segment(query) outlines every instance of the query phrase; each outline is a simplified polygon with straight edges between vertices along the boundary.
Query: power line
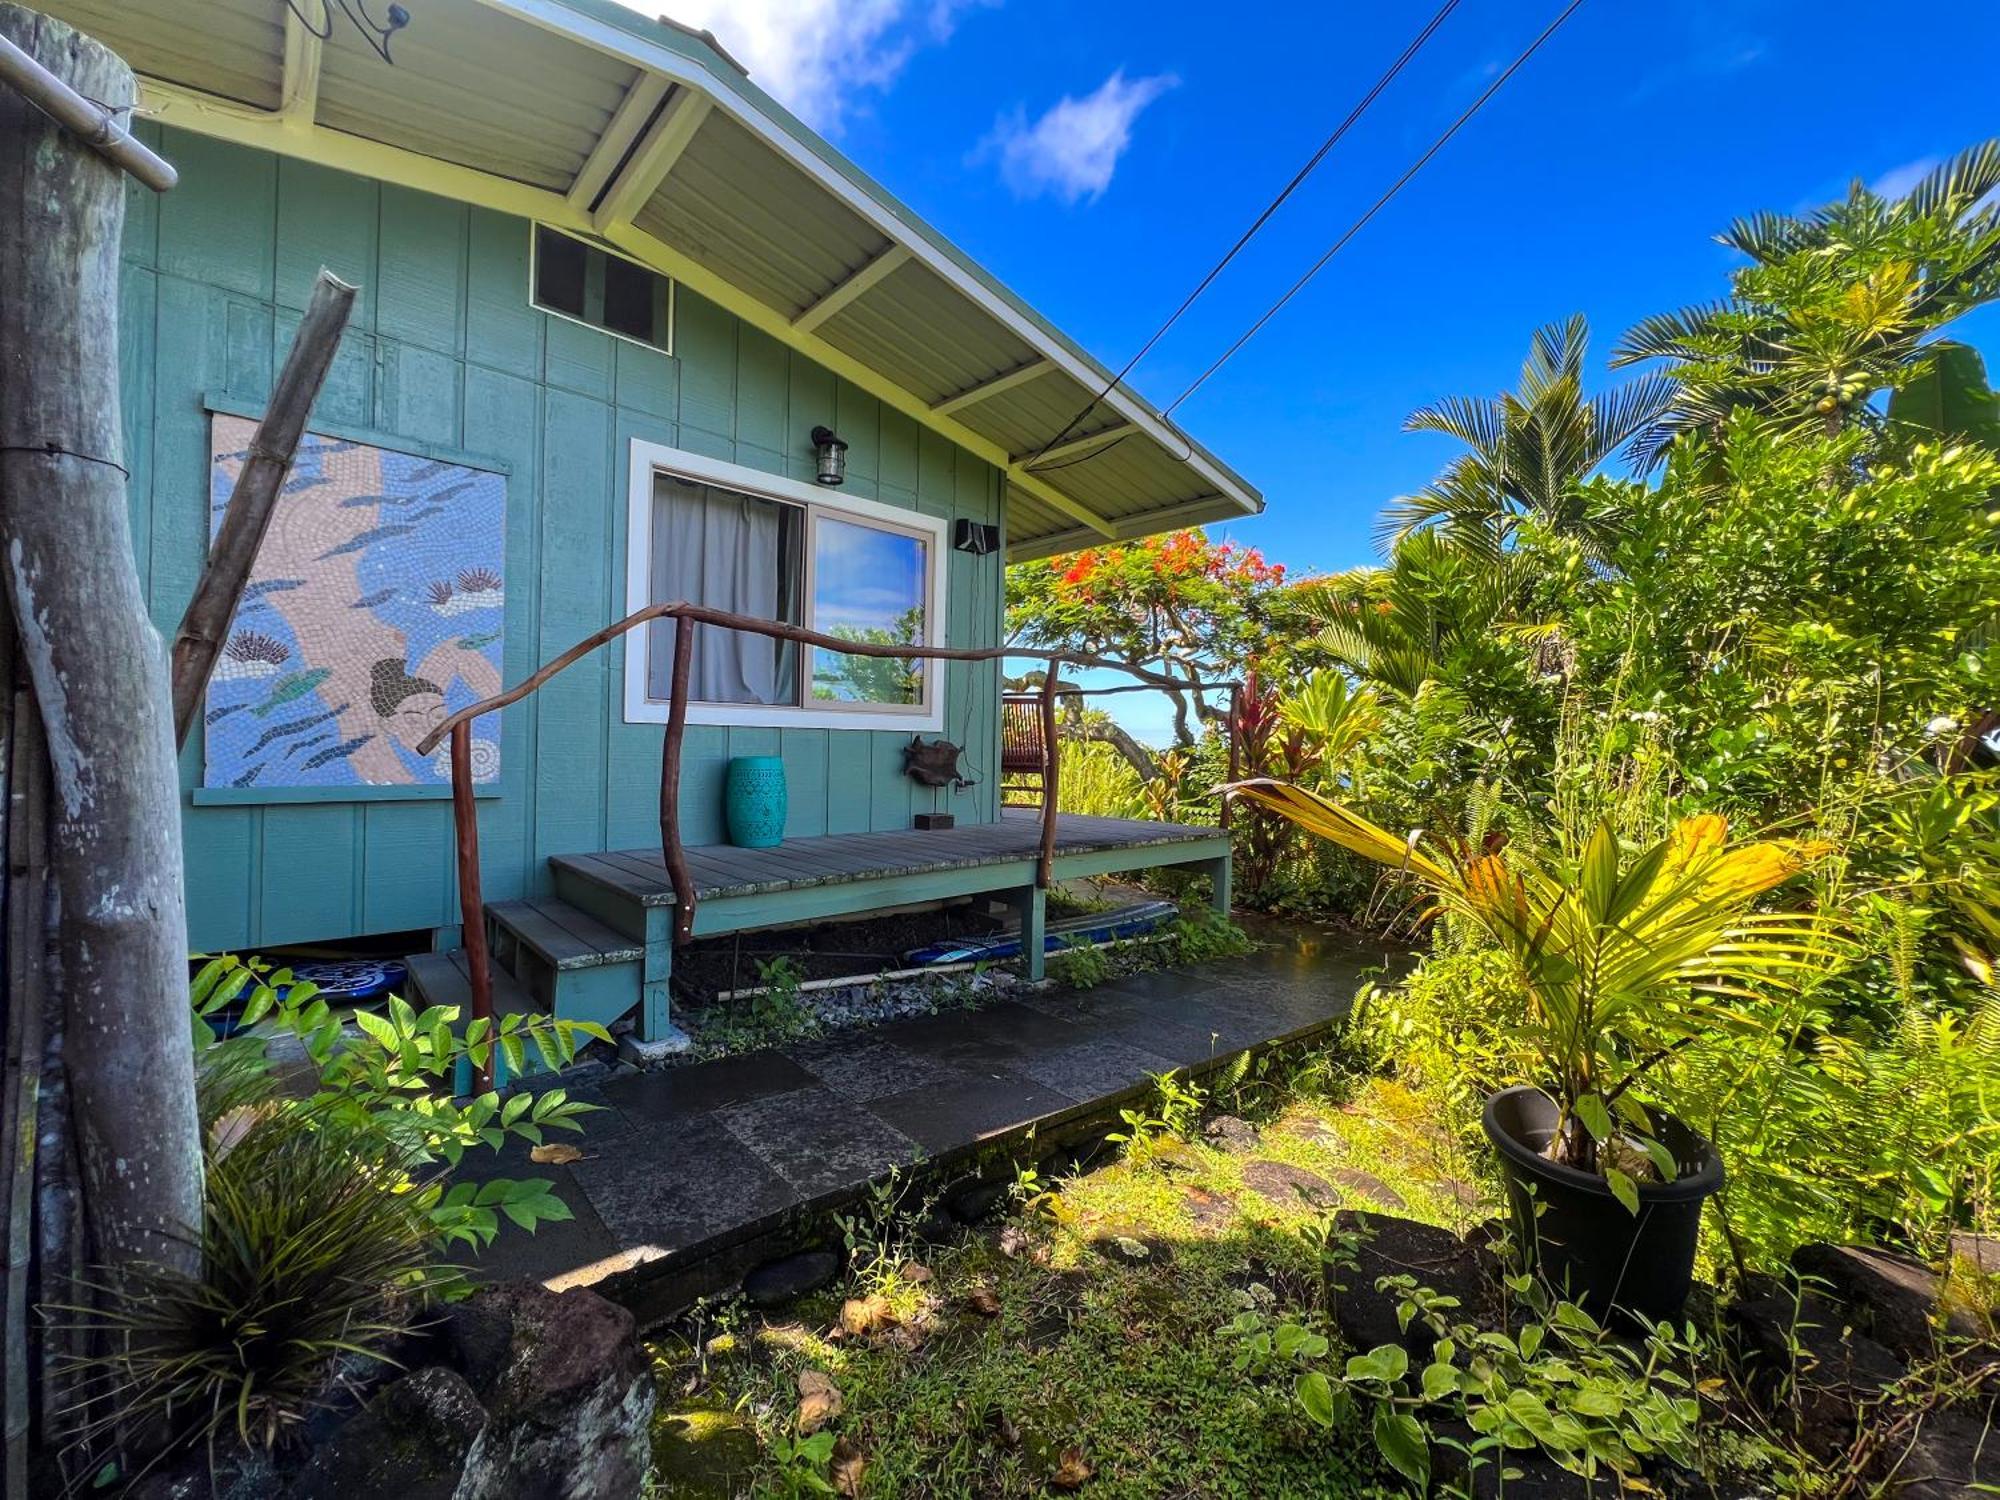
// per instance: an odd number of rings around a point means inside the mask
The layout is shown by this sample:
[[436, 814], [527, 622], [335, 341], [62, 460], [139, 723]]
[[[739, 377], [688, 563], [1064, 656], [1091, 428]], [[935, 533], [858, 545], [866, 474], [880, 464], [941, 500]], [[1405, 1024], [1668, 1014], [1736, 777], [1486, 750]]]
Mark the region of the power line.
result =
[[[1447, 0], [1333, 131], [1177, 307], [1118, 372], [1056, 435], [1046, 441], [1022, 467], [1028, 468], [1065, 438], [1100, 405], [1171, 329], [1307, 178], [1433, 35], [1461, 0]], [[1060, 463], [1049, 470], [1068, 466]]]
[[1338, 240], [1266, 311], [1160, 414], [1169, 415], [1218, 371], [1281, 310], [1346, 246], [1507, 82], [1580, 8], [1585, 0], [1572, 0], [1487, 88]]

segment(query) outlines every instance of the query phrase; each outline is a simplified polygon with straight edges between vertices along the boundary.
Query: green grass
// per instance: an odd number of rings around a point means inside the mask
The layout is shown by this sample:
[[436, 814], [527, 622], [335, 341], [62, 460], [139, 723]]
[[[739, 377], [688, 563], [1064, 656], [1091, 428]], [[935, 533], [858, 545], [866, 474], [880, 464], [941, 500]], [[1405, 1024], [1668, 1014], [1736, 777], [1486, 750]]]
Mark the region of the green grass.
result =
[[[659, 1497], [814, 1492], [802, 1472], [826, 1476], [825, 1464], [785, 1463], [780, 1445], [796, 1421], [799, 1372], [822, 1370], [841, 1388], [844, 1411], [829, 1427], [866, 1464], [861, 1493], [871, 1496], [1046, 1496], [1068, 1450], [1076, 1449], [1094, 1473], [1082, 1491], [1094, 1497], [1399, 1495], [1361, 1432], [1321, 1433], [1234, 1369], [1235, 1342], [1225, 1331], [1239, 1293], [1261, 1283], [1285, 1306], [1309, 1308], [1320, 1302], [1318, 1257], [1298, 1233], [1325, 1213], [1300, 1201], [1272, 1203], [1244, 1186], [1242, 1166], [1255, 1157], [1284, 1161], [1329, 1177], [1342, 1168], [1365, 1170], [1405, 1200], [1407, 1214], [1461, 1227], [1476, 1217], [1447, 1184], [1478, 1184], [1474, 1166], [1422, 1122], [1413, 1097], [1393, 1084], [1367, 1083], [1345, 1108], [1325, 1091], [1251, 1081], [1241, 1086], [1243, 1107], [1263, 1116], [1261, 1144], [1244, 1156], [1166, 1136], [1110, 1165], [1062, 1183], [1038, 1204], [947, 1249], [928, 1251], [919, 1271], [885, 1264], [778, 1316], [753, 1315], [738, 1305], [707, 1309], [660, 1340]], [[685, 1473], [703, 1446], [693, 1436], [727, 1427], [736, 1457], [731, 1479], [696, 1484]], [[893, 1320], [860, 1336], [841, 1329], [842, 1301], [876, 1295]], [[1226, 1219], [1204, 1229], [1190, 1209], [1190, 1189], [1234, 1204]], [[1106, 1251], [1121, 1248], [1149, 1247], [1137, 1265]], [[1374, 1207], [1362, 1193], [1346, 1193], [1348, 1206]]]

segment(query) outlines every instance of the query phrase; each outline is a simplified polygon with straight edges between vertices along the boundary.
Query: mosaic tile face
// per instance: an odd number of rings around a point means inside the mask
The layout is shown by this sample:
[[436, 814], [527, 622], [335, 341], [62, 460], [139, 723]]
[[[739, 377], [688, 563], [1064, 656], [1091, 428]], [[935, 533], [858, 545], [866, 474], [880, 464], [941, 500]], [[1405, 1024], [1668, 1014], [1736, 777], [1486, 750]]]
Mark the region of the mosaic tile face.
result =
[[[414, 786], [449, 785], [448, 744], [420, 757], [414, 745], [448, 714], [499, 691], [503, 658], [505, 478], [497, 473], [308, 433], [279, 500], [211, 683], [206, 702], [204, 785], [211, 788]], [[210, 534], [219, 525], [256, 424], [218, 412], [211, 419]], [[497, 781], [500, 771], [499, 716], [489, 713], [471, 726], [474, 781]]]

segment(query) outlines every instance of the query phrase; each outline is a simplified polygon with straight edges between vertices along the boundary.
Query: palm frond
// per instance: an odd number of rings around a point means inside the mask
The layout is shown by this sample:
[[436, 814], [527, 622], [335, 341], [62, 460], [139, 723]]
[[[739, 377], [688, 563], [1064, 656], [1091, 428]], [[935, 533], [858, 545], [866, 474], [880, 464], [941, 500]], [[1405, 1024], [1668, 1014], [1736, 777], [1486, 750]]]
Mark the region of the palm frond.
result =
[[1813, 238], [1817, 225], [1794, 216], [1768, 211], [1763, 211], [1747, 217], [1735, 219], [1717, 238], [1719, 242], [1761, 263], [1769, 263], [1788, 254]]
[[1942, 213], [1956, 220], [2000, 187], [2000, 140], [1990, 139], [1965, 149], [1924, 176], [1900, 201], [1907, 213], [1925, 217]]
[[1697, 360], [1707, 357], [1722, 320], [1734, 310], [1731, 301], [1718, 300], [1644, 318], [1626, 332], [1614, 348], [1608, 363], [1615, 368], [1654, 359]]
[[1682, 385], [1672, 374], [1654, 372], [1623, 385], [1601, 393], [1589, 403], [1599, 460], [1647, 429], [1672, 408]]
[[1404, 431], [1432, 431], [1456, 438], [1477, 451], [1487, 452], [1498, 448], [1504, 428], [1504, 419], [1499, 403], [1483, 397], [1460, 396], [1448, 398], [1412, 412], [1404, 423]]
[[1566, 377], [1580, 380], [1587, 351], [1589, 330], [1586, 316], [1580, 312], [1559, 323], [1549, 323], [1537, 329], [1533, 335], [1529, 359], [1523, 368], [1523, 387], [1530, 387]]

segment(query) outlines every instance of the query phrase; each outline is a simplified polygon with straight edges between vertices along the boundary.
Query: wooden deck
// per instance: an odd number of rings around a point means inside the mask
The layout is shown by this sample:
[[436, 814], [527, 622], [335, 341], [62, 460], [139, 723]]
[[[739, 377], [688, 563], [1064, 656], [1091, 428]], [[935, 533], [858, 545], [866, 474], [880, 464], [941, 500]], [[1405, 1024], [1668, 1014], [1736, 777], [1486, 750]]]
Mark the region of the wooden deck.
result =
[[[1041, 815], [1030, 809], [1008, 809], [999, 822], [935, 831], [900, 830], [792, 839], [765, 850], [719, 845], [688, 848], [687, 858], [701, 904], [842, 884], [1032, 863], [1040, 847]], [[1213, 858], [1219, 840], [1226, 851], [1227, 835], [1212, 827], [1064, 814], [1058, 817], [1056, 852], [1059, 873], [1065, 877]], [[672, 906], [676, 897], [659, 848], [553, 857], [551, 866], [608, 887], [645, 906]]]
[[[697, 901], [692, 932], [700, 936], [811, 922], [939, 900], [985, 895], [1010, 899], [1019, 912], [1027, 971], [1039, 978], [1043, 957], [1046, 893], [1036, 883], [1042, 830], [1039, 811], [1010, 811], [997, 822], [939, 831], [899, 830], [793, 839], [765, 850], [706, 845], [686, 850]], [[496, 953], [542, 1003], [560, 1015], [607, 1020], [630, 1008], [631, 981], [622, 970], [636, 968], [643, 1039], [672, 1041], [676, 1034], [667, 1019], [676, 895], [659, 848], [555, 856], [550, 860], [557, 904], [494, 911]], [[1210, 876], [1214, 902], [1226, 911], [1230, 900], [1230, 836], [1219, 828], [1062, 814], [1050, 873], [1057, 881], [1167, 865], [1193, 865]], [[616, 936], [581, 942], [590, 952], [570, 952], [580, 924], [571, 912], [587, 917], [591, 930]], [[635, 943], [642, 957], [635, 965], [616, 937]], [[544, 931], [551, 919], [564, 929], [555, 937]]]

